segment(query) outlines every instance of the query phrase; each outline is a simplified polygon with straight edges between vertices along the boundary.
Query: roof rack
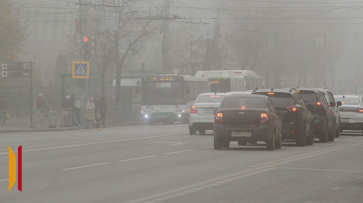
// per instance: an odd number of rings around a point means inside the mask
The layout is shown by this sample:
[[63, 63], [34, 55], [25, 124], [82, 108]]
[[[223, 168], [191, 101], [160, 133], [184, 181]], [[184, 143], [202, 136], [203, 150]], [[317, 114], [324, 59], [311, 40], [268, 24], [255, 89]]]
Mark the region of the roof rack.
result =
[[258, 90], [258, 87], [257, 87], [252, 91], [255, 92]]
[[290, 88], [289, 92], [292, 92], [293, 90], [297, 90], [297, 89], [293, 87], [291, 88]]

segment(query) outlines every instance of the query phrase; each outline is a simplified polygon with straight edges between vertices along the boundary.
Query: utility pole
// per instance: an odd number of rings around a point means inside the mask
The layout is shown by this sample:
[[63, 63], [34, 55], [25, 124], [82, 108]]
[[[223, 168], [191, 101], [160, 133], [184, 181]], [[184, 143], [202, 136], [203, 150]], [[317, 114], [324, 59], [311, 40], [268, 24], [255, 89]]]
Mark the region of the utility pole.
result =
[[162, 25], [163, 29], [163, 33], [162, 52], [162, 67], [163, 73], [167, 74], [169, 73], [173, 73], [171, 65], [170, 56], [170, 20], [169, 22], [170, 14], [170, 0], [165, 0], [164, 4], [163, 17], [164, 19]]
[[[83, 43], [84, 43], [83, 40], [84, 36], [87, 36], [87, 22], [88, 8], [86, 4], [89, 2], [86, 0], [79, 0], [79, 4], [80, 4], [79, 8], [80, 14], [80, 42]], [[89, 98], [91, 94], [90, 91], [90, 77], [87, 81], [88, 97], [86, 98]], [[80, 57], [81, 61], [86, 61], [89, 59], [85, 59], [83, 55], [82, 53]], [[83, 47], [82, 45], [81, 47]]]
[[221, 28], [221, 24], [220, 20], [222, 4], [222, 0], [216, 0], [216, 16], [214, 34], [214, 58], [213, 56], [214, 62], [212, 66], [212, 70], [214, 70], [221, 69], [220, 65], [220, 49], [219, 51], [220, 45], [220, 38], [221, 34], [220, 32]]

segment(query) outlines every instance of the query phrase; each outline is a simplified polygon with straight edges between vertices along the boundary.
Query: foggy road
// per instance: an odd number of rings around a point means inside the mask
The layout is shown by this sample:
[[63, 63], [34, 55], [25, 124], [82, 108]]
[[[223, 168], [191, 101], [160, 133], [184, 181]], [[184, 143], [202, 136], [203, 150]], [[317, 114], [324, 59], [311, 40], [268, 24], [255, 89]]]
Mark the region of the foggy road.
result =
[[[0, 134], [0, 192], [1, 202], [146, 202], [276, 202], [280, 203], [303, 202], [339, 202], [360, 203], [363, 198], [363, 164], [361, 160], [363, 153], [363, 137], [351, 131], [342, 135], [333, 142], [323, 144], [316, 141], [313, 146], [296, 147], [294, 142], [284, 142], [281, 150], [267, 151], [264, 144], [240, 147], [233, 141], [230, 149], [218, 151], [212, 148], [213, 138], [212, 131], [207, 131], [207, 135], [189, 135], [187, 125], [177, 125], [131, 126], [109, 128], [98, 131], [94, 129], [63, 132], [19, 133]], [[8, 145], [14, 149], [19, 145], [23, 145], [23, 193], [14, 188], [8, 193]]]

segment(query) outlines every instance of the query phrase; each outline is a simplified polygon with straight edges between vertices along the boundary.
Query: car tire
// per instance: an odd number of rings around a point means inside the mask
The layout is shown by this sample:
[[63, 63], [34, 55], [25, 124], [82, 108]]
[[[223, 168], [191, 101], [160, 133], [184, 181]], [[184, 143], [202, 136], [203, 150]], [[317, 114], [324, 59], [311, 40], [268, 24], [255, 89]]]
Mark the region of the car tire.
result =
[[187, 120], [182, 120], [182, 124], [188, 124], [190, 122]]
[[191, 135], [196, 135], [196, 131], [193, 127], [189, 127], [190, 136]]
[[174, 123], [174, 121], [170, 121], [167, 123], [173, 125]]
[[247, 141], [241, 140], [239, 140], [238, 143], [239, 146], [246, 146], [247, 145]]
[[275, 149], [275, 131], [272, 136], [272, 139], [267, 141], [267, 150], [271, 150], [271, 151]]
[[252, 145], [256, 145], [257, 143], [257, 141], [255, 140], [251, 140], [253, 141], [248, 141], [248, 143]]
[[224, 149], [228, 149], [230, 144], [230, 141], [228, 140], [223, 140], [222, 145], [222, 146]]
[[324, 132], [320, 134], [319, 141], [323, 143], [327, 143], [328, 141], [328, 131], [327, 122], [324, 127]]
[[277, 149], [281, 149], [282, 145], [282, 138], [281, 133], [278, 140], [275, 140], [275, 148]]
[[334, 141], [336, 134], [335, 126], [334, 126], [331, 134], [330, 132], [328, 135], [328, 141]]
[[207, 130], [199, 130], [199, 134], [201, 135], [205, 135], [206, 131]]
[[341, 133], [340, 126], [337, 130], [336, 128], [336, 137], [340, 137], [340, 131]]
[[167, 125], [169, 123], [166, 121], [161, 122], [164, 124], [162, 125]]
[[222, 139], [216, 138], [214, 138], [214, 149], [217, 150], [221, 150], [222, 148]]
[[307, 129], [305, 122], [301, 127], [302, 131], [298, 132], [300, 133], [299, 137], [301, 138], [297, 138], [296, 141], [296, 145], [299, 146], [306, 146], [306, 137], [307, 139], [306, 134], [307, 133], [306, 130], [307, 132], [306, 127]]
[[310, 132], [309, 137], [306, 138], [306, 145], [313, 145], [314, 143], [314, 139], [313, 128], [310, 127]]

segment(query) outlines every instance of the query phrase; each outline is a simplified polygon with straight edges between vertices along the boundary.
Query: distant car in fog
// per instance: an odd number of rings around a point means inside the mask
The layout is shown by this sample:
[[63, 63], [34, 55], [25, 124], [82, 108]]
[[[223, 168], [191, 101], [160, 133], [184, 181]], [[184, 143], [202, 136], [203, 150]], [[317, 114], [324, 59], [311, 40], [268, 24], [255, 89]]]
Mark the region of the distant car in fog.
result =
[[214, 147], [217, 151], [222, 148], [229, 148], [230, 141], [238, 141], [238, 145], [247, 145], [247, 142], [251, 144], [255, 144], [259, 141], [264, 141], [267, 145], [267, 149], [272, 150], [281, 148], [281, 143], [282, 139], [281, 134], [282, 123], [281, 120], [277, 114], [274, 106], [270, 98], [266, 96], [247, 94], [245, 95], [230, 95], [225, 98], [219, 109], [215, 112], [214, 131]]
[[205, 134], [206, 130], [213, 130], [214, 115], [214, 111], [219, 108], [220, 104], [224, 98], [224, 97], [228, 95], [229, 94], [223, 93], [203, 93], [198, 96], [194, 104], [191, 108], [189, 116], [189, 129], [190, 135], [195, 135], [197, 131], [201, 134]]
[[349, 95], [336, 95], [334, 96], [335, 100], [341, 101], [341, 105], [342, 104], [339, 108], [340, 112], [340, 129], [341, 131], [346, 130], [361, 130], [363, 135], [363, 101], [361, 96]]

